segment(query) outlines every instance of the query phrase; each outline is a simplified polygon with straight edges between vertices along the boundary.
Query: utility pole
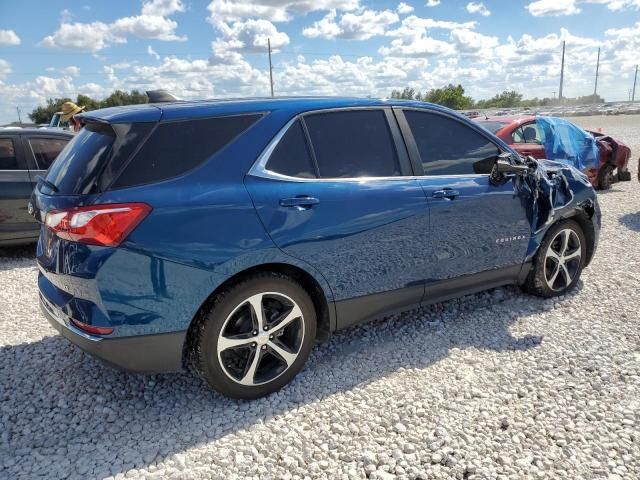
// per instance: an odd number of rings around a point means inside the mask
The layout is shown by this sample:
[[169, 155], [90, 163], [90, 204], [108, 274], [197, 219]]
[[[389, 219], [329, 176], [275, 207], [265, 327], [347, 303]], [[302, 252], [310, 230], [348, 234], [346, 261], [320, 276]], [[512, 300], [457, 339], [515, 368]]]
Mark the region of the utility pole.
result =
[[597, 94], [598, 76], [599, 71], [600, 51], [600, 47], [598, 48], [597, 61], [595, 79], [594, 94], [594, 98]]
[[556, 95], [556, 91], [553, 91], [553, 98], [555, 101]]
[[635, 96], [637, 80], [638, 72], [638, 65], [636, 65], [634, 80], [633, 86], [632, 101], [635, 101]]
[[271, 51], [270, 38], [268, 38], [268, 53], [269, 65], [270, 83], [270, 87], [271, 95], [273, 98], [274, 94], [273, 79], [272, 68]]
[[22, 126], [21, 114], [21, 111], [19, 107], [16, 107], [17, 114], [18, 114], [19, 122]]
[[558, 98], [561, 101], [563, 97], [563, 85], [564, 75], [565, 53], [565, 41], [563, 41], [562, 44], [562, 54], [561, 69], [560, 82]]

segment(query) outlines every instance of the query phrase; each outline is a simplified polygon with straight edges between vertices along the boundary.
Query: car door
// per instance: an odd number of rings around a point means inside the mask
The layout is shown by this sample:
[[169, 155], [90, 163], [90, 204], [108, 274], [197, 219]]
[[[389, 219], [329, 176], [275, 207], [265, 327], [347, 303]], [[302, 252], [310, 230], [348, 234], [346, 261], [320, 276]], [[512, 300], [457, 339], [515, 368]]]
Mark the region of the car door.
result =
[[264, 225], [276, 245], [289, 255], [305, 262], [321, 272], [331, 286], [336, 303], [339, 326], [343, 327], [375, 315], [420, 302], [427, 268], [425, 254], [429, 236], [429, 212], [421, 186], [415, 179], [391, 109], [374, 108], [314, 112], [293, 120], [268, 148], [246, 178], [245, 182]]
[[511, 133], [512, 147], [521, 154], [527, 156], [531, 156], [537, 159], [542, 159], [546, 158], [546, 155], [544, 147], [544, 133], [543, 129], [539, 128], [535, 120], [521, 125]]
[[0, 135], [0, 242], [15, 240], [37, 236], [39, 226], [27, 211], [27, 206], [33, 187], [32, 181], [23, 150], [19, 135]]
[[422, 169], [419, 179], [430, 207], [430, 225], [431, 239], [428, 253], [429, 277], [426, 287], [426, 296], [442, 294], [447, 288], [447, 282], [458, 278], [457, 287], [464, 286], [464, 282], [499, 282], [502, 276], [517, 276], [526, 253], [530, 235], [525, 206], [515, 192], [511, 180], [499, 186], [489, 183], [489, 174], [500, 149], [481, 127], [443, 112], [414, 109], [398, 109], [396, 113], [416, 170]]

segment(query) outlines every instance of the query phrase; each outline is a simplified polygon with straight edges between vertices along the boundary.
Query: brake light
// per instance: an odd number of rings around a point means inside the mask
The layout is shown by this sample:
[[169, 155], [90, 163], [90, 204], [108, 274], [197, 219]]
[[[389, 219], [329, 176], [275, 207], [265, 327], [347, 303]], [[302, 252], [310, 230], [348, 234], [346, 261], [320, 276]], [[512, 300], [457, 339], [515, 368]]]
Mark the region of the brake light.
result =
[[75, 208], [68, 210], [55, 210], [47, 213], [44, 224], [49, 228], [60, 238], [76, 242], [104, 246], [118, 246], [127, 236], [151, 211], [151, 207], [143, 203], [126, 203], [122, 204], [108, 204]]

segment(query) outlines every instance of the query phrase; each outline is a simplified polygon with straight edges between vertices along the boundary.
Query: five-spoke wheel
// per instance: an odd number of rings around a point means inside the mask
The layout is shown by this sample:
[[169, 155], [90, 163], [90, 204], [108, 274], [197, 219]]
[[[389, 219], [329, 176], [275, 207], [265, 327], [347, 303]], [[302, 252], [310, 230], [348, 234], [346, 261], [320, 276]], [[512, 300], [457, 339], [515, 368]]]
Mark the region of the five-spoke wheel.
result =
[[265, 292], [252, 295], [238, 305], [225, 321], [218, 338], [217, 351], [219, 361], [228, 377], [243, 385], [251, 386], [269, 382], [285, 372], [295, 361], [300, 351], [304, 334], [304, 318], [301, 310], [294, 300], [285, 295], [275, 292]]
[[203, 318], [194, 347], [195, 366], [212, 387], [227, 396], [249, 399], [266, 395], [279, 389], [291, 380], [302, 368], [311, 350], [316, 335], [316, 316], [313, 303], [306, 290], [293, 279], [274, 273], [260, 273], [230, 287], [216, 297], [210, 310]]
[[567, 288], [571, 284], [577, 273], [581, 264], [581, 259], [582, 251], [580, 238], [576, 232], [568, 227], [557, 232], [549, 244], [546, 253], [544, 265], [544, 272], [545, 280], [549, 288], [554, 291], [561, 291]]

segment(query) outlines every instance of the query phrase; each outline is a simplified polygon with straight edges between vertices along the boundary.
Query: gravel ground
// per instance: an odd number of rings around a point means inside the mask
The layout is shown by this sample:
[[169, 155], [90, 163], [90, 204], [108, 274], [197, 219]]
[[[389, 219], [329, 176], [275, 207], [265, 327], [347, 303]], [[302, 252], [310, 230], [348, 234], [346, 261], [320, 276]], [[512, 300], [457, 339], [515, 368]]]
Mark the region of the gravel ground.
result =
[[[0, 417], [0, 478], [279, 478], [331, 478], [518, 479], [523, 478], [640, 479], [640, 316], [637, 296], [640, 279], [640, 193], [634, 161], [632, 182], [623, 183], [600, 195], [604, 221], [600, 247], [577, 290], [565, 297], [547, 301], [522, 294], [517, 288], [503, 288], [391, 317], [337, 334], [328, 344], [316, 347], [305, 370], [284, 391], [254, 402], [233, 402], [206, 390], [201, 382], [185, 374], [150, 376], [125, 374], [103, 366], [55, 334], [38, 311], [32, 248], [7, 249], [0, 261]], [[640, 153], [640, 117], [574, 118], [584, 126], [601, 127], [629, 142], [636, 158]]]

